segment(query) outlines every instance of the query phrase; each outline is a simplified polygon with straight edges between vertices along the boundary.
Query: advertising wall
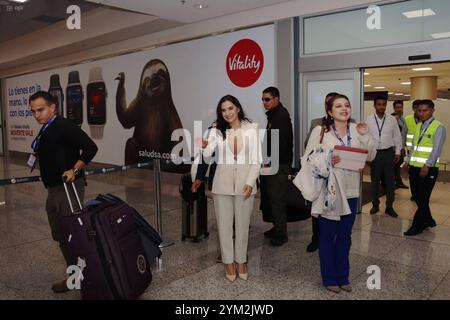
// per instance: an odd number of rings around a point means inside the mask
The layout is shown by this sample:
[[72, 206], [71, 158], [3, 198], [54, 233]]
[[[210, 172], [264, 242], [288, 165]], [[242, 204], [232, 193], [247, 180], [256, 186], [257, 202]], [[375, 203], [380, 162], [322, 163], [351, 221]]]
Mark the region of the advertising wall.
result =
[[165, 46], [144, 51], [67, 67], [6, 79], [3, 94], [7, 128], [7, 140], [10, 151], [31, 152], [30, 146], [40, 128], [31, 114], [28, 104], [28, 96], [39, 90], [50, 90], [59, 102], [60, 113], [80, 126], [98, 144], [99, 152], [93, 161], [119, 165], [143, 160], [169, 152], [175, 143], [170, 141], [171, 132], [180, 127], [194, 133], [194, 121], [203, 121], [203, 131], [215, 120], [217, 103], [224, 94], [232, 94], [239, 99], [247, 116], [264, 128], [266, 123], [265, 111], [261, 102], [261, 91], [275, 82], [274, 26], [271, 25]]

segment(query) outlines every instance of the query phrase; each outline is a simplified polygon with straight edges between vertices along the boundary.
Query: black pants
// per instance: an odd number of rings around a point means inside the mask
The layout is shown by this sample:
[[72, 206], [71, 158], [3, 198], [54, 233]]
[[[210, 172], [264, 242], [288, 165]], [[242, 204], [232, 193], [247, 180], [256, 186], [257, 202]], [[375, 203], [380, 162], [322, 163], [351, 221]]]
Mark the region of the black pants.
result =
[[318, 243], [320, 235], [319, 230], [319, 218], [313, 217], [312, 218], [312, 229], [313, 233], [312, 236], [312, 240], [310, 241]]
[[414, 217], [412, 226], [417, 228], [422, 229], [424, 224], [429, 222], [433, 220], [430, 209], [429, 205], [430, 197], [436, 181], [439, 171], [438, 167], [433, 167], [429, 168], [428, 176], [421, 178], [419, 174], [421, 169], [422, 168], [410, 166], [409, 169], [409, 174], [411, 186], [411, 191], [418, 207]]
[[395, 153], [393, 148], [381, 151], [377, 151], [377, 155], [371, 164], [371, 187], [372, 205], [379, 207], [379, 191], [380, 187], [381, 177], [383, 177], [386, 194], [386, 208], [389, 208], [393, 206], [394, 198], [394, 193], [395, 181], [394, 176], [395, 168], [394, 170], [395, 162]]
[[276, 174], [264, 176], [267, 189], [267, 193], [269, 201], [269, 209], [274, 228], [273, 236], [277, 238], [283, 238], [287, 236], [287, 210], [286, 212], [287, 203], [288, 185], [289, 183], [288, 176], [290, 172], [290, 165], [279, 165], [279, 169]]

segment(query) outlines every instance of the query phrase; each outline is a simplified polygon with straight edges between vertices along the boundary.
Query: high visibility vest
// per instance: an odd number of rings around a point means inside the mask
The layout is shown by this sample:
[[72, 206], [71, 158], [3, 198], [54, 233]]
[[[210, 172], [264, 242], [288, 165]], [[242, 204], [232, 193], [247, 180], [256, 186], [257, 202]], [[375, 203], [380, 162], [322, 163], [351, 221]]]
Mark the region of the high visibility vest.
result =
[[417, 127], [420, 122], [416, 123], [415, 119], [414, 114], [411, 114], [407, 116], [406, 115], [405, 120], [407, 128], [406, 145], [407, 150], [409, 155], [411, 154], [411, 147], [414, 137], [415, 132]]
[[[426, 162], [429, 158], [433, 150], [434, 143], [434, 139], [437, 128], [443, 124], [438, 121], [434, 119], [426, 130], [419, 144], [419, 141], [422, 125], [421, 121], [417, 126], [413, 141], [413, 148], [409, 163], [410, 166], [419, 167], [421, 168]], [[439, 167], [439, 160], [438, 158], [433, 167]]]

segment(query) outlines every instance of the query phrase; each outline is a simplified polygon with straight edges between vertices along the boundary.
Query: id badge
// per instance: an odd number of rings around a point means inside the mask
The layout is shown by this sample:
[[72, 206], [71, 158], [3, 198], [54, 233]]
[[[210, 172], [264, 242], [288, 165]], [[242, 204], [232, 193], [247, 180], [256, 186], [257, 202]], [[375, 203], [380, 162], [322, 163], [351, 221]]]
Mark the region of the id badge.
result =
[[30, 154], [30, 156], [27, 163], [28, 165], [31, 169], [32, 172], [33, 170], [34, 169], [37, 158], [36, 158], [35, 154]]

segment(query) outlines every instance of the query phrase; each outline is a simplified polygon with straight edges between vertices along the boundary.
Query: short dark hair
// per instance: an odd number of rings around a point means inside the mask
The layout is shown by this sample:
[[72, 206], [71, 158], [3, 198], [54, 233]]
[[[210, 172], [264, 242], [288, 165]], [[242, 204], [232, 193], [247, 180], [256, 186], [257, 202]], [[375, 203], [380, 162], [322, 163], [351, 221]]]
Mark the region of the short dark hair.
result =
[[336, 92], [331, 92], [327, 94], [325, 99], [329, 98], [330, 97], [334, 97], [340, 94]]
[[262, 91], [264, 92], [262, 93], [267, 93], [271, 94], [272, 97], [277, 98], [275, 97], [280, 97], [280, 95], [279, 91], [276, 87], [270, 86], [272, 87], [268, 87]]
[[417, 99], [413, 101], [412, 106], [413, 108], [418, 107], [418, 106], [421, 102], [421, 100], [419, 99]]
[[373, 101], [375, 105], [376, 103], [376, 101], [379, 100], [383, 100], [387, 102], [388, 98], [387, 100], [387, 97], [384, 95], [379, 94], [375, 96]]
[[420, 105], [425, 105], [432, 109], [434, 109], [435, 106], [432, 100], [428, 99], [423, 99], [425, 100], [421, 100], [419, 104]]
[[396, 100], [393, 102], [393, 106], [394, 108], [396, 104], [401, 104], [403, 107], [403, 100]]
[[48, 105], [55, 104], [57, 104], [56, 103], [53, 97], [49, 92], [45, 91], [38, 91], [29, 97], [29, 102], [31, 105], [31, 102], [39, 98], [40, 98], [44, 99], [47, 103]]

